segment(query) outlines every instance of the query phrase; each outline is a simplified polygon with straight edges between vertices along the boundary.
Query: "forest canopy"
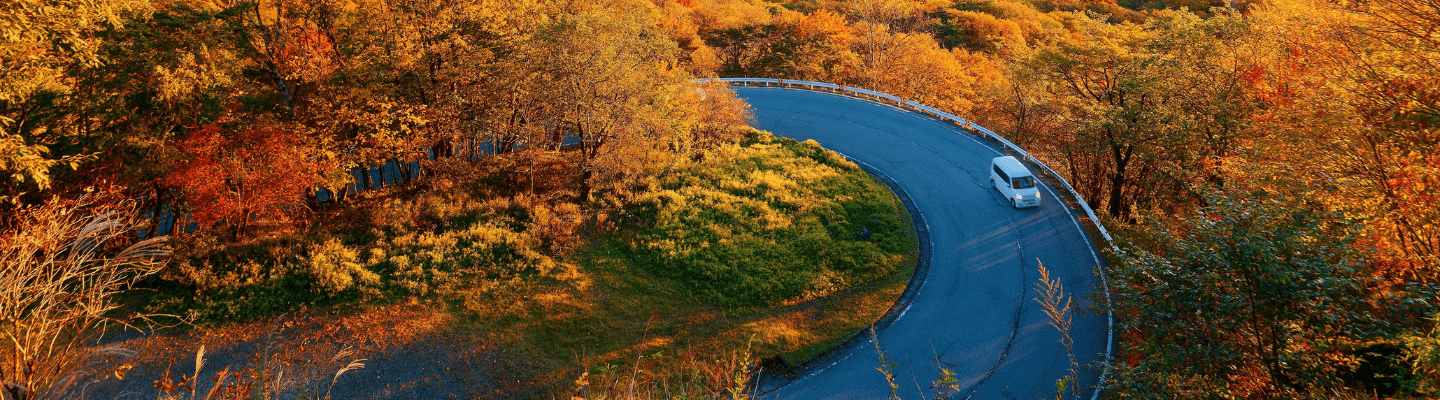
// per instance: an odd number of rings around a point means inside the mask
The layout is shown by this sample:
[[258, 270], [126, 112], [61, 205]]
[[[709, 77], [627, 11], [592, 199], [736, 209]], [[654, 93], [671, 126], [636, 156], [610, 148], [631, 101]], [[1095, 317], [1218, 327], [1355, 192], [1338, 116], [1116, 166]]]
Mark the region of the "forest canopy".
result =
[[[1120, 320], [1117, 397], [1277, 398], [1440, 395], [1440, 342], [1436, 317], [1440, 264], [1440, 9], [1436, 0], [1339, 1], [1091, 0], [274, 0], [270, 1], [98, 0], [83, 2], [6, 1], [0, 10], [0, 235], [18, 235], [38, 205], [97, 191], [127, 202], [148, 218], [142, 237], [174, 235], [178, 257], [209, 261], [216, 250], [312, 229], [330, 216], [390, 211], [356, 193], [400, 181], [413, 192], [500, 187], [484, 194], [533, 233], [512, 257], [550, 280], [569, 276], [549, 258], [576, 248], [590, 228], [627, 216], [627, 208], [653, 201], [658, 177], [747, 139], [748, 107], [723, 85], [697, 83], [695, 78], [748, 76], [822, 81], [883, 91], [969, 118], [1000, 133], [1057, 169], [1119, 234], [1113, 259]], [[374, 277], [343, 244], [307, 237], [309, 274], [337, 294]], [[195, 262], [157, 274], [205, 287], [251, 267]], [[403, 223], [431, 229], [461, 215], [408, 215]], [[1216, 310], [1209, 328], [1173, 324], [1201, 310]], [[1151, 293], [1155, 286], [1193, 290]], [[182, 222], [161, 224], [162, 213]], [[1265, 307], [1241, 307], [1263, 298]]]

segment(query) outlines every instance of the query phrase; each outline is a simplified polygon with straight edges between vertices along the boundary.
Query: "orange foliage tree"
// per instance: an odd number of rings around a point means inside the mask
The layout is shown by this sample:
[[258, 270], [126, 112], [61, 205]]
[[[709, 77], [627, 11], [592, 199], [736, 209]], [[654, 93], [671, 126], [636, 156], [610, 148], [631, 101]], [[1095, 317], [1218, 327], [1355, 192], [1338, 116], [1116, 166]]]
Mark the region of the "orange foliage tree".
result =
[[180, 147], [185, 156], [175, 165], [167, 184], [180, 188], [196, 222], [205, 227], [221, 223], [228, 227], [232, 237], [237, 239], [243, 235], [255, 217], [286, 218], [304, 212], [304, 195], [316, 183], [318, 170], [312, 158], [297, 141], [297, 135], [279, 125], [266, 125], [230, 128], [219, 124], [208, 124], [190, 130], [181, 141]]
[[1323, 2], [1299, 0], [1255, 6], [1250, 16], [1275, 48], [1265, 62], [1246, 73], [1247, 90], [1263, 101], [1262, 112], [1250, 121], [1265, 134], [1245, 143], [1255, 150], [1240, 163], [1237, 173], [1259, 176], [1273, 184], [1270, 190], [1293, 193], [1313, 199], [1315, 205], [1341, 214], [1364, 227], [1360, 243], [1375, 249], [1374, 273], [1396, 282], [1440, 280], [1440, 218], [1435, 157], [1440, 137], [1440, 68], [1434, 61], [1440, 54], [1440, 40], [1428, 33], [1440, 28], [1440, 12], [1423, 1], [1400, 1], [1346, 8]]

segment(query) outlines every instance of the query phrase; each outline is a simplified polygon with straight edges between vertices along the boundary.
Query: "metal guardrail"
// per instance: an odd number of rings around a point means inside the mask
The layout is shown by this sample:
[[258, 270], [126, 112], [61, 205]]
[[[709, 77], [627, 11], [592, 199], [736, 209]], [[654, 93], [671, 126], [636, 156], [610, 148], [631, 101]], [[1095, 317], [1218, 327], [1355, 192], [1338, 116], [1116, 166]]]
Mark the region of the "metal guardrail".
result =
[[[762, 84], [768, 86], [773, 84], [787, 87], [796, 86], [833, 91], [861, 98], [873, 98], [877, 103], [886, 100], [899, 107], [905, 107], [933, 115], [939, 118], [950, 121], [969, 131], [979, 133], [1002, 144], [1008, 149], [1020, 155], [1025, 159], [1042, 168], [1062, 184], [1073, 197], [1112, 250], [1117, 250], [1112, 237], [1083, 197], [1056, 171], [1046, 164], [1012, 142], [990, 130], [961, 117], [909, 100], [902, 99], [886, 93], [854, 87], [821, 82], [795, 80], [760, 78], [710, 78], [695, 80], [699, 82], [721, 82], [746, 85]], [[1105, 357], [1105, 367], [1101, 374], [1097, 387], [1090, 399], [1097, 400], [1103, 390], [1113, 357], [1114, 333], [1114, 320], [1113, 311], [1107, 310], [1107, 347]], [[1103, 267], [1097, 265], [1107, 304], [1110, 303], [1110, 291]]]
[[1059, 173], [1012, 142], [988, 129], [958, 116], [912, 101], [902, 99], [892, 95], [867, 89], [821, 82], [779, 79], [757, 78], [711, 78], [702, 81], [716, 81], [729, 83], [798, 86], [844, 92], [865, 97], [887, 100], [896, 104], [918, 110], [955, 123], [966, 129], [981, 133], [985, 136], [1002, 144], [1008, 149], [1020, 155], [1025, 159], [1044, 169], [1059, 181], [1076, 200], [1103, 238], [1114, 248], [1113, 239], [1086, 201]]

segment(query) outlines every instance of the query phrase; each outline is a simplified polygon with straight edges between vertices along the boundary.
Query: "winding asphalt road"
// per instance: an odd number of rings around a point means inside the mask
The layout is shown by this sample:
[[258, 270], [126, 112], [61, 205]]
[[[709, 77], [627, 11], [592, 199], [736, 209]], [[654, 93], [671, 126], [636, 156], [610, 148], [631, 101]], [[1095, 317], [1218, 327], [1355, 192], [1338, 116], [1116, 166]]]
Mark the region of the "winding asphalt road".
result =
[[[881, 346], [893, 360], [902, 399], [934, 398], [931, 386], [942, 366], [956, 372], [960, 390], [954, 398], [995, 399], [1054, 398], [1057, 382], [1071, 365], [1057, 333], [1036, 302], [1040, 262], [1063, 283], [1082, 312], [1075, 317], [1071, 334], [1078, 363], [1085, 365], [1104, 359], [1108, 339], [1103, 297], [1091, 296], [1100, 293], [1097, 252], [1073, 215], [1084, 215], [1056, 200], [1057, 188], [1043, 187], [1041, 207], [1016, 210], [989, 184], [989, 159], [1004, 154], [992, 143], [961, 131], [953, 125], [911, 111], [828, 93], [764, 87], [733, 87], [752, 106], [758, 128], [799, 140], [814, 139], [826, 147], [882, 170], [913, 198], [915, 206], [928, 224], [934, 249], [929, 272], [908, 310], [900, 318], [877, 334]], [[872, 341], [863, 341], [805, 369], [797, 379], [777, 388], [761, 388], [765, 399], [880, 399], [889, 394]], [[1090, 399], [1101, 371], [1093, 368], [1081, 369], [1081, 397]]]

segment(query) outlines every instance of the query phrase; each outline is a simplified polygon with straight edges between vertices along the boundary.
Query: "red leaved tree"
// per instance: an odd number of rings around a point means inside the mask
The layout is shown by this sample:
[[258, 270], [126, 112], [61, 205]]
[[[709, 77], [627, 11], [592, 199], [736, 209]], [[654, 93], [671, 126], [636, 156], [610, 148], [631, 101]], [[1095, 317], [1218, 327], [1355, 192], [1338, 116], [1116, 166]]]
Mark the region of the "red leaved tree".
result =
[[262, 217], [285, 220], [304, 209], [304, 196], [317, 182], [319, 169], [299, 139], [303, 136], [279, 126], [264, 124], [232, 128], [213, 123], [192, 130], [181, 140], [180, 147], [184, 155], [167, 179], [168, 184], [180, 188], [196, 222], [205, 228], [223, 222], [234, 239], [239, 240], [254, 219]]

